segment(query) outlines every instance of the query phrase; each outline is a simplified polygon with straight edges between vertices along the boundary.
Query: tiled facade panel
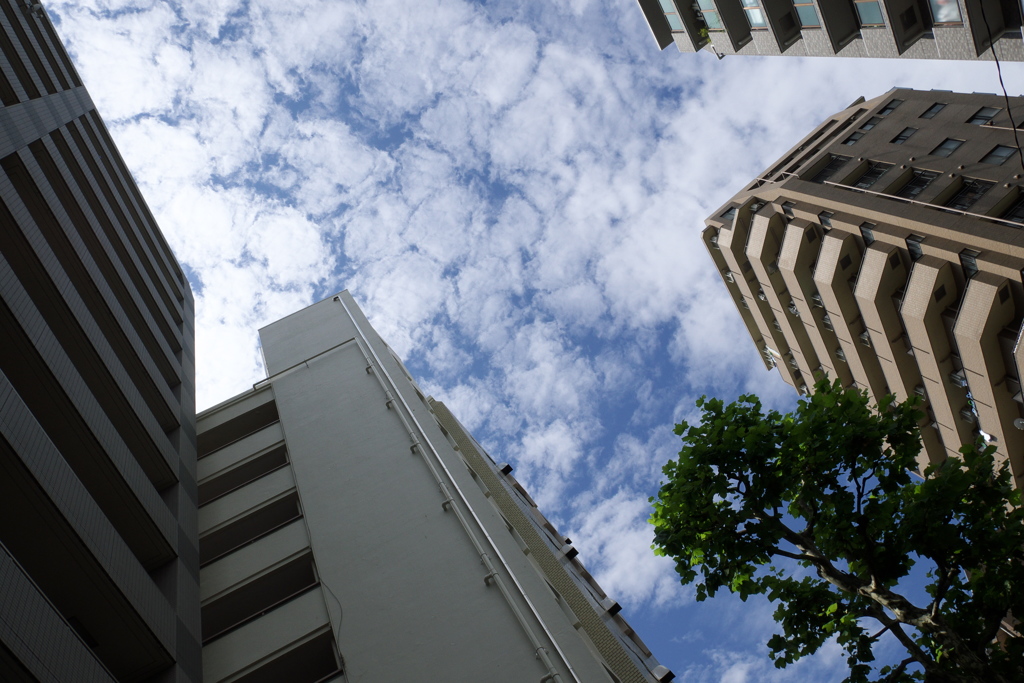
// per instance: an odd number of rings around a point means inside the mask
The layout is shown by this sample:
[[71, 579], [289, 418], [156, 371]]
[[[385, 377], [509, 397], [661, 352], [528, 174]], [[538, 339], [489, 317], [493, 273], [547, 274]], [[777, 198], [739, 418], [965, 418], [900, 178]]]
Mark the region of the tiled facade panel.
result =
[[17, 661], [0, 666], [0, 671], [10, 676], [7, 680], [18, 681], [17, 674], [11, 671], [23, 671], [26, 681], [36, 680], [46, 683], [61, 683], [74, 680], [86, 680], [98, 683], [114, 683], [115, 679], [46, 598], [9, 553], [0, 544], [0, 603], [4, 606], [3, 617], [0, 621], [0, 642], [12, 648], [11, 657]]
[[[194, 369], [194, 308], [187, 282], [153, 220], [46, 15], [38, 4], [0, 0], [0, 275], [0, 316], [4, 337], [0, 350], [1, 487], [0, 545], [51, 609], [0, 633], [0, 680], [15, 680], [29, 674], [41, 680], [151, 680], [157, 683], [199, 682], [201, 673]], [[0, 612], [6, 617], [20, 609], [13, 593], [0, 590]], [[76, 663], [77, 675], [57, 674], [90, 650], [99, 658]], [[37, 666], [53, 658], [50, 679]]]
[[[661, 49], [674, 41], [680, 52], [693, 52], [696, 45], [720, 54], [737, 55], [838, 56], [851, 57], [964, 60], [993, 59], [992, 40], [1000, 61], [1024, 61], [1024, 42], [1021, 37], [1022, 13], [1024, 9], [1017, 0], [959, 0], [960, 21], [935, 22], [927, 3], [914, 0], [880, 0], [878, 4], [884, 25], [862, 24], [850, 0], [818, 0], [813, 4], [819, 26], [806, 25], [798, 31], [799, 17], [790, 3], [761, 0], [760, 7], [767, 21], [765, 26], [752, 26], [740, 11], [740, 0], [714, 0], [703, 5], [704, 9], [715, 9], [722, 26], [717, 29], [696, 18], [702, 16], [695, 4], [687, 0], [675, 0], [676, 15], [685, 19], [682, 29], [670, 27], [663, 11], [642, 5], [646, 19]], [[796, 35], [796, 40], [790, 44], [789, 37]]]
[[[1002, 96], [895, 90], [839, 113], [707, 219], [703, 239], [718, 266], [723, 255], [732, 262], [723, 274], [729, 291], [744, 259], [765, 261], [758, 239], [742, 240], [738, 250], [730, 236], [768, 219], [787, 223], [778, 263], [781, 284], [762, 267], [754, 268], [757, 278], [742, 278], [743, 287], [751, 291], [774, 289], [781, 303], [789, 296], [826, 373], [878, 396], [886, 392], [922, 398], [923, 467], [981, 436], [989, 440], [1002, 458], [1008, 458], [1018, 479], [1024, 476], [1024, 432], [1015, 425], [1024, 415], [1024, 398], [1020, 386], [1020, 338], [1024, 316], [1024, 218], [1016, 208], [1024, 187], [1024, 172], [1011, 128], [1024, 122], [1024, 98], [1010, 98], [1010, 112]], [[759, 350], [765, 343], [764, 325], [747, 326]], [[810, 246], [815, 232], [823, 233], [820, 250]], [[721, 219], [732, 210], [736, 220]], [[793, 382], [781, 364], [784, 380]], [[745, 208], [757, 206], [752, 218]]]

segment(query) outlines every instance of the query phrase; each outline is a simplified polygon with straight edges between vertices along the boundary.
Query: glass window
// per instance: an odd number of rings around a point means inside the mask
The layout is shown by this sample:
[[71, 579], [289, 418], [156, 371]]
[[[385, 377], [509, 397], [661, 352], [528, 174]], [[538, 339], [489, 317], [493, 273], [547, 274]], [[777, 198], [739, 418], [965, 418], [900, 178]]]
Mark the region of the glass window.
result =
[[910, 235], [905, 241], [912, 260], [916, 262], [918, 260], [923, 256], [923, 251], [921, 244], [924, 240], [924, 236], [914, 235]]
[[794, 215], [793, 209], [796, 205], [795, 203], [790, 201], [785, 201], [782, 205], [783, 212], [788, 216], [793, 217]]
[[763, 28], [767, 27], [765, 16], [759, 4], [758, 0], [741, 0], [748, 22], [752, 28]]
[[981, 125], [988, 124], [1001, 109], [990, 107], [982, 107], [966, 122], [970, 124]]
[[834, 214], [834, 212], [828, 211], [823, 211], [818, 214], [819, 223], [823, 226], [828, 228], [832, 227], [831, 218]]
[[864, 222], [859, 226], [861, 235], [866, 246], [870, 245], [875, 241], [873, 230], [876, 226], [876, 224], [869, 222]]
[[919, 118], [925, 119], [929, 119], [934, 118], [943, 108], [947, 105], [943, 103], [935, 103], [928, 108]]
[[1024, 224], [1024, 192], [1017, 199], [1003, 215], [1002, 218], [1014, 222]]
[[831, 178], [850, 158], [838, 155], [830, 155], [830, 160], [815, 176], [811, 178], [811, 182], [822, 183]]
[[998, 145], [980, 160], [983, 163], [998, 165], [1003, 164], [1017, 152], [1017, 148], [1003, 145]]
[[856, 143], [860, 139], [864, 136], [863, 132], [858, 131], [851, 134], [842, 144], [847, 145], [852, 145]]
[[913, 169], [911, 178], [908, 181], [900, 190], [896, 192], [896, 196], [907, 199], [915, 199], [923, 190], [927, 188], [934, 179], [938, 176], [937, 172], [923, 170], [917, 169]]
[[874, 116], [859, 128], [866, 131], [872, 129], [882, 121], [882, 118], [878, 116]]
[[960, 9], [957, 0], [929, 0], [929, 3], [934, 23], [939, 24], [958, 23], [962, 23], [962, 18]]
[[950, 138], [947, 138], [938, 146], [929, 153], [932, 155], [942, 157], [948, 157], [957, 149], [962, 145], [964, 141]]
[[902, 144], [908, 139], [915, 133], [917, 132], [917, 129], [909, 127], [904, 129], [901, 133], [891, 140], [892, 143], [897, 144]]
[[877, 0], [854, 0], [855, 4], [860, 20], [861, 26], [884, 26], [885, 24], [882, 11]]
[[946, 202], [945, 206], [956, 209], [966, 211], [992, 187], [995, 183], [973, 179], [964, 179], [962, 187], [950, 200]]
[[879, 116], [885, 116], [893, 111], [903, 103], [903, 101], [898, 99], [893, 99], [881, 110], [878, 113]]
[[730, 224], [730, 228], [734, 217], [737, 211], [736, 207], [731, 207], [728, 209], [719, 216], [723, 221]]
[[661, 5], [670, 26], [673, 31], [682, 31], [684, 30], [682, 22], [677, 13], [677, 10], [672, 0], [660, 0]]
[[885, 172], [893, 166], [893, 164], [878, 162], [871, 162], [863, 175], [858, 180], [855, 184], [855, 187], [865, 189], [872, 187]]
[[800, 24], [802, 28], [811, 28], [820, 27], [820, 21], [813, 3], [807, 0], [793, 0], [793, 4]]
[[723, 30], [723, 26], [715, 6], [713, 0], [697, 0], [697, 4], [701, 11], [705, 23], [709, 30]]
[[974, 276], [978, 272], [977, 259], [981, 252], [971, 249], [963, 249], [959, 255], [961, 264], [965, 275], [968, 279]]

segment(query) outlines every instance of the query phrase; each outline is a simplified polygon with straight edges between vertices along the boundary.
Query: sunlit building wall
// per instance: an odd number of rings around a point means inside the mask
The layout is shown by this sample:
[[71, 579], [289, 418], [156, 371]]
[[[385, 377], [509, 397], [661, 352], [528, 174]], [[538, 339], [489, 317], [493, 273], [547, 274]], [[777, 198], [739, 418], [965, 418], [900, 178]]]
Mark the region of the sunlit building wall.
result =
[[924, 401], [922, 466], [983, 435], [1012, 464], [1015, 477], [1024, 476], [1024, 403], [1021, 391], [1024, 243], [1024, 171], [1014, 127], [1024, 121], [1024, 99], [997, 96], [897, 89], [870, 101], [861, 100], [831, 117], [707, 219], [703, 239], [764, 361], [802, 394], [823, 376], [866, 390], [874, 400], [892, 392], [901, 401], [914, 394]]
[[199, 508], [204, 681], [303, 682], [356, 680], [632, 682], [672, 680], [673, 675], [656, 660], [580, 562], [575, 547], [541, 513], [506, 464], [496, 464], [443, 405], [425, 396], [392, 350], [376, 334], [347, 291], [273, 323], [259, 332], [269, 377], [248, 391], [199, 415]]
[[660, 49], [674, 43], [681, 53], [705, 49], [718, 55], [759, 55], [824, 56], [927, 59], [992, 59], [992, 47], [1000, 60], [1024, 61], [1021, 31], [1023, 6], [1017, 0], [747, 0], [637, 0]]

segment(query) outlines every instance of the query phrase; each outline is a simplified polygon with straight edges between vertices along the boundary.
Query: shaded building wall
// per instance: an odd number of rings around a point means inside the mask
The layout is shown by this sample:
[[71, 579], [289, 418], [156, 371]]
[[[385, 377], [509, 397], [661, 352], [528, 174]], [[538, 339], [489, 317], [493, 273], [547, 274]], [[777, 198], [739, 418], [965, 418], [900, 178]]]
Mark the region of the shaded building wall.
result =
[[0, 641], [0, 679], [9, 680], [200, 681], [200, 664], [196, 511], [193, 300], [189, 286], [43, 10], [25, 3], [0, 0], [0, 279]]

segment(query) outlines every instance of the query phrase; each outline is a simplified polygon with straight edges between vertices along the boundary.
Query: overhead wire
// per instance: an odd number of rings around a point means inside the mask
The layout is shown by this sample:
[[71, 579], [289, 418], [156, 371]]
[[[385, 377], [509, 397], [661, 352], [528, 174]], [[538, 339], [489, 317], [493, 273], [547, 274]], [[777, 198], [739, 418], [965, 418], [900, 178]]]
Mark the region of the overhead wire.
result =
[[1013, 117], [1011, 106], [1006, 87], [1002, 76], [1001, 65], [996, 50], [995, 42], [987, 16], [985, 11], [984, 2], [979, 3], [981, 10], [981, 14], [987, 33], [989, 48], [992, 52], [993, 58], [997, 69], [998, 79], [1003, 93], [1007, 111], [1009, 116], [1018, 158], [1023, 172], [1024, 170], [1024, 151], [1022, 151], [1016, 124]]

